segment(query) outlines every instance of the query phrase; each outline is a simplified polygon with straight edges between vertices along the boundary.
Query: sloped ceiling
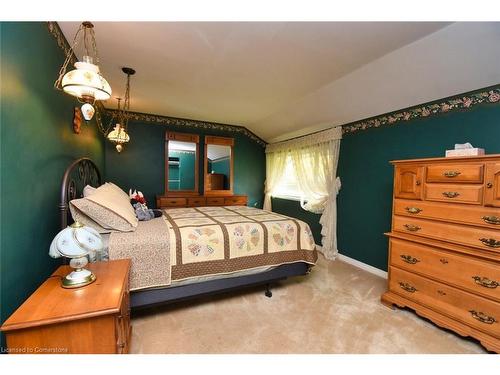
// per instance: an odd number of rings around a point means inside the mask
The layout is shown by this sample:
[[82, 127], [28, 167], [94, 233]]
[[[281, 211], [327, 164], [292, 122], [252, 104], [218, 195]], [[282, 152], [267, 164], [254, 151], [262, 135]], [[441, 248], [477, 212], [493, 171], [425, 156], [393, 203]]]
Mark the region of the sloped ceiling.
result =
[[[113, 87], [113, 96], [123, 96], [125, 79], [120, 67], [129, 66], [138, 71], [131, 81], [131, 110], [141, 112], [245, 126], [267, 141], [278, 140], [303, 133], [353, 121], [462, 92], [500, 83], [500, 71], [496, 63], [500, 56], [500, 23], [475, 23], [395, 22], [266, 22], [95, 22], [95, 30], [103, 74]], [[79, 23], [59, 22], [67, 40], [72, 41]], [[116, 108], [116, 100], [107, 100], [106, 108]]]

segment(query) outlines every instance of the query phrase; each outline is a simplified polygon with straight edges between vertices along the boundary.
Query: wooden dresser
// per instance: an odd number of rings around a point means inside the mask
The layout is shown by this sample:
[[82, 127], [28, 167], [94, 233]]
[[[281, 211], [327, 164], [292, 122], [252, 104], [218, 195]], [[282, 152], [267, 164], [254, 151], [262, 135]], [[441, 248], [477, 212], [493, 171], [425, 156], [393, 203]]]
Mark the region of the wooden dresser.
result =
[[479, 340], [487, 350], [500, 352], [500, 155], [489, 155], [480, 157], [423, 159], [394, 161], [394, 183], [392, 229], [389, 235], [389, 273], [388, 290], [382, 297], [382, 302], [391, 307], [395, 305], [412, 308], [420, 315], [428, 318], [440, 326], [453, 330], [463, 336], [471, 336]]
[[229, 195], [223, 196], [205, 195], [207, 196], [199, 195], [188, 195], [184, 196], [180, 195], [157, 196], [156, 200], [157, 208], [191, 207], [212, 206], [224, 206], [241, 205], [246, 206], [249, 198], [245, 195]]
[[91, 263], [87, 266], [97, 277], [96, 281], [84, 287], [72, 289], [65, 289], [60, 286], [60, 279], [68, 274], [71, 270], [69, 266], [61, 266], [6, 320], [0, 329], [6, 334], [8, 353], [23, 354], [63, 354], [67, 353], [78, 354], [84, 353], [89, 354], [120, 354], [129, 352], [131, 332], [130, 318], [129, 285], [130, 259]]
[[210, 190], [223, 190], [224, 188], [224, 180], [225, 176], [224, 174], [214, 173], [209, 173], [211, 174], [207, 174], [206, 182], [207, 184], [207, 188]]

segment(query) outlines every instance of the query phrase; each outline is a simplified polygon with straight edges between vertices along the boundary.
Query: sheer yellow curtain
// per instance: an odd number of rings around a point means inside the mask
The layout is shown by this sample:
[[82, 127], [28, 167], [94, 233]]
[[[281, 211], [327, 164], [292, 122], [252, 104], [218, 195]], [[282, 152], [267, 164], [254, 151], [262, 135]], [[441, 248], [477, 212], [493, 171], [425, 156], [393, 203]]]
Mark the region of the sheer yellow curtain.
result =
[[326, 258], [334, 260], [338, 252], [336, 235], [337, 217], [336, 197], [340, 188], [340, 179], [336, 176], [342, 134], [340, 126], [325, 131], [288, 141], [275, 144], [268, 145], [268, 149], [275, 153], [279, 150], [286, 154], [283, 158], [285, 164], [287, 154], [291, 157], [297, 181], [301, 191], [301, 207], [308, 211], [321, 214], [320, 223], [322, 227], [322, 251]]
[[278, 183], [281, 179], [284, 173], [286, 165], [287, 153], [285, 150], [280, 150], [272, 151], [268, 152], [266, 148], [266, 170], [265, 193], [263, 209], [265, 210], [272, 211], [271, 196]]

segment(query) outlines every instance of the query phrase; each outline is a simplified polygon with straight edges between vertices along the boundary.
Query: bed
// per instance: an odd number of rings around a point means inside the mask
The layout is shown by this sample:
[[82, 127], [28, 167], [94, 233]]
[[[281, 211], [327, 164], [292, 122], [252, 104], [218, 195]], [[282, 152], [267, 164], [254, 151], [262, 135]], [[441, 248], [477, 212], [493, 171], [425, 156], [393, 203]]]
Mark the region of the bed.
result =
[[[184, 300], [256, 285], [265, 285], [267, 297], [272, 295], [269, 289], [271, 283], [291, 277], [308, 274], [318, 258], [309, 226], [300, 220], [255, 208], [243, 206], [205, 207], [168, 209], [163, 211], [163, 216], [149, 221], [140, 221], [133, 232], [114, 232], [103, 236], [106, 250], [98, 256], [98, 260], [132, 258], [131, 280], [131, 305], [134, 309]], [[73, 162], [65, 171], [61, 186], [61, 201], [59, 206], [61, 217], [61, 226], [65, 228], [72, 219], [68, 203], [83, 196], [83, 188], [88, 185], [98, 188], [102, 183], [101, 175], [93, 160], [82, 158]]]

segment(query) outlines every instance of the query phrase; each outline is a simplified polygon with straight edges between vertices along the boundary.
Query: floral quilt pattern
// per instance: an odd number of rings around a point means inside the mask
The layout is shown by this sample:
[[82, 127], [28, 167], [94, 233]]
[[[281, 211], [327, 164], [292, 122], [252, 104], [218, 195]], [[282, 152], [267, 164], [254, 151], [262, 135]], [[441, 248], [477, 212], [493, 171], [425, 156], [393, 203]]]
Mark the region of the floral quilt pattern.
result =
[[171, 259], [173, 280], [177, 280], [202, 275], [222, 273], [265, 266], [302, 261], [313, 264], [317, 258], [314, 242], [309, 226], [300, 220], [251, 207], [235, 206], [219, 207], [174, 208], [164, 210], [164, 219], [167, 223], [170, 237]]

